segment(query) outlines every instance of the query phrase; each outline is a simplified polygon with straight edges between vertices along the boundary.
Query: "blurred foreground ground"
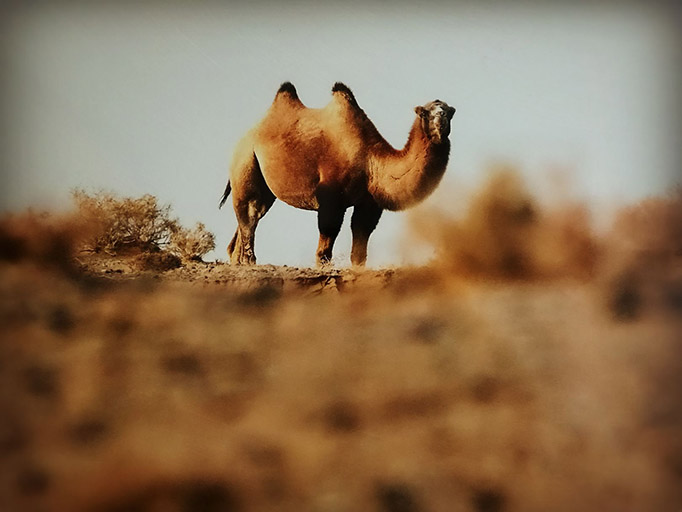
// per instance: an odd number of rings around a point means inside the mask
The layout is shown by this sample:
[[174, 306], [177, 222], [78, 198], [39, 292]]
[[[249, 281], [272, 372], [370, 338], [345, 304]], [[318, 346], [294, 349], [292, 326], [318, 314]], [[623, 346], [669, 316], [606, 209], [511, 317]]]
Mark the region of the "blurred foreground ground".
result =
[[682, 194], [646, 201], [623, 212], [611, 232], [597, 238], [582, 207], [557, 211], [542, 209], [508, 174], [477, 195], [461, 219], [435, 214], [414, 218], [414, 237], [431, 240], [437, 255], [428, 267], [362, 271], [298, 269], [263, 265], [247, 268], [177, 259], [159, 251], [126, 256], [81, 250], [78, 241], [92, 224], [81, 211], [72, 219], [16, 215], [0, 221], [0, 511], [166, 512], [260, 511], [377, 512], [678, 511], [682, 509]]
[[0, 501], [1, 510], [180, 511], [304, 510], [325, 511], [411, 511], [678, 510], [682, 504], [682, 441], [680, 304], [646, 309], [633, 320], [619, 320], [602, 289], [585, 281], [448, 283], [429, 270], [322, 271], [262, 266], [245, 269], [198, 263], [164, 273], [136, 272], [123, 261], [92, 259], [88, 268], [65, 273], [30, 261], [0, 265], [1, 364]]

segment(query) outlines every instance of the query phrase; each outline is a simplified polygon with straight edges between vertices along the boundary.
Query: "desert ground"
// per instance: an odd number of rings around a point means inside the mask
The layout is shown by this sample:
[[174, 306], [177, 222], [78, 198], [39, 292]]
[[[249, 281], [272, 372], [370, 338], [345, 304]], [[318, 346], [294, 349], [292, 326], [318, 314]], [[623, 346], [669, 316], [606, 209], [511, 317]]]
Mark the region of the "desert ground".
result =
[[[7, 220], [0, 231], [0, 511], [379, 511], [383, 512], [646, 511], [679, 511], [682, 507], [682, 280], [677, 239], [665, 235], [659, 247], [647, 242], [647, 250], [604, 255], [581, 238], [572, 246], [561, 239], [562, 255], [574, 247], [576, 258], [558, 268], [546, 251], [513, 253], [494, 264], [482, 257], [520, 247], [518, 238], [503, 241], [493, 228], [478, 257], [442, 258], [457, 251], [453, 237], [467, 241], [476, 222], [449, 224], [436, 237], [441, 259], [420, 267], [358, 270], [350, 268], [307, 269], [192, 261], [167, 271], [140, 264], [139, 257], [75, 251], [66, 229], [18, 230]], [[511, 218], [528, 223], [526, 202]], [[531, 238], [546, 249], [545, 231]], [[543, 268], [527, 265], [530, 257]], [[603, 244], [612, 252], [618, 243]]]

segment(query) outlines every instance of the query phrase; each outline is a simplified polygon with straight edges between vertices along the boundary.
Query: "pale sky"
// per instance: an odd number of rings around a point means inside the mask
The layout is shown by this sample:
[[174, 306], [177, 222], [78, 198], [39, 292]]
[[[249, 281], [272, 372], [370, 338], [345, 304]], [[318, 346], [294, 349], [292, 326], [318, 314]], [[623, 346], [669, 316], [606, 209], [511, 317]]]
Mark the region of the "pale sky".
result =
[[[567, 175], [575, 195], [588, 201], [598, 212], [648, 195], [663, 193], [679, 181], [681, 60], [680, 11], [666, 5], [611, 2], [574, 6], [569, 3], [388, 3], [370, 2], [333, 2], [321, 9], [313, 3], [202, 4], [149, 4], [145, 7], [59, 3], [3, 11], [2, 16], [2, 183], [2, 210], [65, 207], [72, 187], [109, 190], [122, 195], [154, 194], [188, 226], [200, 220], [217, 236], [217, 250], [209, 256], [226, 259], [225, 248], [237, 225], [229, 202], [220, 212], [216, 206], [226, 182], [231, 153], [238, 139], [265, 113], [281, 81], [293, 81], [304, 104], [319, 108], [328, 102], [333, 82], [344, 81], [387, 141], [402, 148], [414, 116], [413, 107], [437, 98], [455, 106], [450, 163], [440, 189], [423, 206], [441, 206], [484, 180], [490, 163], [515, 164], [532, 185], [541, 189], [558, 168]], [[259, 263], [313, 266], [317, 238], [316, 215], [278, 202], [260, 223], [255, 242]], [[400, 265], [406, 213], [386, 213], [369, 243], [369, 266]], [[349, 211], [335, 250], [335, 262], [343, 266], [350, 262]]]

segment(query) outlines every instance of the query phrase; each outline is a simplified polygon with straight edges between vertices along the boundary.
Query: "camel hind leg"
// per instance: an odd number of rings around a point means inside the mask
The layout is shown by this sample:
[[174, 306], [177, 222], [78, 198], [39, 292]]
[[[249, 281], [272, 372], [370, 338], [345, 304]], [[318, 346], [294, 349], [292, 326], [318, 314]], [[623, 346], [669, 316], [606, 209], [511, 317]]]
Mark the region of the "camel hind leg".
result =
[[237, 216], [239, 225], [233, 238], [235, 244], [229, 244], [233, 247], [228, 246], [228, 253], [232, 247], [230, 256], [232, 264], [246, 264], [250, 265], [256, 263], [255, 248], [255, 232], [259, 221], [267, 212], [274, 201], [269, 202], [260, 198], [253, 198], [234, 206]]
[[231, 179], [233, 196], [233, 205], [238, 224], [237, 229], [227, 249], [232, 264], [256, 264], [255, 247], [255, 231], [260, 220], [267, 212], [274, 202], [275, 197], [267, 185], [262, 175], [256, 155], [252, 153], [250, 157], [239, 168], [233, 168]]

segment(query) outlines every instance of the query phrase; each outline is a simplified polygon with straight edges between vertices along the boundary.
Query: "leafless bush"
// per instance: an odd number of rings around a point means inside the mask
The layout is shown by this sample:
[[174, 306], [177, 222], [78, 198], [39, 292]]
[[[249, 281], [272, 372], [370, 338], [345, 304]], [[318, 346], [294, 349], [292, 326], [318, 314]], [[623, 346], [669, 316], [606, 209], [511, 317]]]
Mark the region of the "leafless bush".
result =
[[175, 254], [167, 251], [157, 251], [155, 252], [144, 252], [140, 254], [135, 258], [136, 266], [142, 270], [147, 270], [159, 272], [163, 272], [169, 270], [180, 267], [183, 264], [181, 258]]
[[31, 210], [18, 214], [8, 214], [0, 218], [0, 261], [13, 262], [28, 261], [59, 268], [68, 272], [75, 271], [74, 258], [79, 251], [88, 251], [112, 255], [127, 254], [136, 257], [140, 267], [147, 269], [165, 270], [179, 266], [182, 261], [197, 261], [215, 246], [214, 236], [199, 222], [194, 229], [186, 229], [174, 218], [170, 217], [170, 205], [159, 205], [153, 195], [145, 195], [139, 198], [119, 198], [106, 192], [87, 193], [82, 190], [76, 190], [72, 193], [76, 209], [64, 214], [37, 213]]
[[621, 210], [616, 217], [613, 227], [608, 236], [609, 251], [603, 265], [603, 272], [609, 295], [608, 300], [615, 317], [621, 319], [635, 319], [646, 308], [653, 306], [678, 312], [682, 310], [682, 187], [667, 196], [649, 198]]
[[145, 252], [152, 252], [166, 250], [186, 261], [197, 260], [215, 247], [214, 235], [207, 230], [203, 224], [199, 223], [191, 230], [183, 227], [177, 219], [170, 217], [170, 205], [159, 205], [155, 196], [147, 194], [137, 198], [120, 198], [102, 191], [91, 194], [79, 189], [73, 192], [73, 198], [76, 205], [78, 217], [91, 226], [92, 235], [85, 240], [85, 248], [92, 251], [114, 254], [133, 249]]
[[86, 248], [98, 252], [116, 253], [126, 249], [139, 249], [143, 251], [158, 250], [169, 243], [172, 231], [178, 227], [178, 220], [170, 218], [170, 205], [160, 206], [154, 196], [147, 194], [139, 198], [118, 198], [111, 194], [102, 191], [91, 194], [79, 189], [73, 192], [73, 197], [79, 216], [89, 223], [94, 225], [94, 235], [86, 241]]
[[682, 188], [678, 188], [669, 196], [648, 198], [632, 206], [627, 207], [620, 211], [617, 215], [611, 235], [611, 245], [621, 253], [628, 260], [626, 264], [633, 267], [646, 267], [654, 269], [679, 265], [682, 257]]
[[88, 226], [69, 216], [59, 216], [46, 213], [37, 213], [30, 210], [24, 213], [6, 215], [0, 219], [0, 261], [16, 262], [25, 261], [30, 261], [68, 271], [73, 271], [73, 256], [74, 248], [88, 233]]
[[581, 204], [562, 204], [549, 209], [543, 207], [527, 189], [520, 175], [512, 169], [503, 168], [493, 173], [486, 184], [472, 197], [463, 216], [457, 217], [442, 211], [423, 212], [412, 217], [413, 233], [437, 249], [437, 258], [434, 264], [451, 275], [481, 279], [528, 279], [572, 276], [577, 277], [590, 277], [597, 261], [598, 249], [597, 240], [592, 231], [587, 209]]
[[214, 234], [208, 231], [203, 223], [198, 222], [192, 230], [188, 229], [178, 225], [174, 227], [170, 237], [169, 250], [178, 256], [184, 261], [200, 261], [202, 256], [215, 248], [215, 238]]

